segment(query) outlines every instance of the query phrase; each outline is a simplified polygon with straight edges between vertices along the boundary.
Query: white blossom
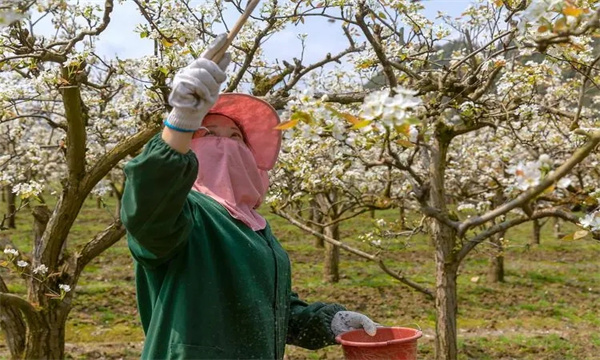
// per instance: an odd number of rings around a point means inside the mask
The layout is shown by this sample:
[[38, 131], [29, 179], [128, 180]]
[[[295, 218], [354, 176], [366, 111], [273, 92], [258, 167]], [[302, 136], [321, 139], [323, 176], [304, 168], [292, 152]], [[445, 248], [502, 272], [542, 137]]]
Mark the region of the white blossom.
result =
[[34, 272], [32, 273], [44, 275], [47, 274], [48, 270], [49, 270], [47, 266], [43, 264], [42, 264], [31, 270]]
[[27, 199], [32, 197], [36, 197], [43, 191], [44, 187], [43, 185], [35, 181], [31, 181], [27, 183], [20, 183], [15, 185], [12, 190], [16, 195], [22, 199]]
[[516, 165], [512, 166], [507, 169], [507, 173], [511, 174], [515, 176], [516, 185], [518, 189], [522, 190], [526, 190], [539, 184], [542, 175], [539, 162], [530, 162], [526, 163], [520, 162]]
[[12, 248], [8, 248], [8, 247], [4, 249], [4, 254], [8, 254], [14, 256], [18, 256], [19, 253], [18, 250]]
[[409, 141], [415, 143], [418, 141], [418, 137], [419, 133], [418, 128], [414, 125], [410, 125], [409, 130]]
[[572, 182], [572, 180], [571, 179], [567, 177], [563, 177], [558, 181], [557, 186], [558, 188], [562, 188], [564, 189], [570, 186]]
[[468, 203], [462, 203], [457, 206], [457, 210], [461, 212], [471, 210], [475, 210], [476, 206], [474, 204]]
[[583, 227], [592, 231], [599, 231], [600, 229], [600, 211], [595, 211], [586, 215], [582, 218], [580, 218], [580, 225]]
[[17, 261], [17, 266], [22, 267], [23, 267], [23, 268], [28, 266], [30, 264], [27, 262], [22, 260], [18, 260], [20, 261]]

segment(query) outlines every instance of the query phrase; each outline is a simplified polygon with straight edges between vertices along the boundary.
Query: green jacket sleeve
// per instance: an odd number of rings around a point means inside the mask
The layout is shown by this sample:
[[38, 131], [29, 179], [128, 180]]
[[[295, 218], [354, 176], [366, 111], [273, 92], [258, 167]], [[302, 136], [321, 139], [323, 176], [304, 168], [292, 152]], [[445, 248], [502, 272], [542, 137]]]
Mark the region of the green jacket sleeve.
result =
[[133, 256], [140, 264], [150, 267], [155, 267], [170, 259], [185, 246], [192, 227], [191, 212], [187, 197], [196, 178], [198, 170], [198, 163], [194, 153], [190, 151], [186, 154], [182, 154], [174, 150], [163, 141], [159, 133], [148, 142], [142, 153], [127, 164], [124, 170], [126, 179], [121, 208], [121, 219], [128, 233], [128, 244]]
[[343, 306], [336, 304], [327, 304], [320, 302], [316, 302], [310, 305], [299, 299], [297, 294], [292, 292], [290, 310], [291, 310], [290, 319], [288, 325], [287, 344], [294, 345], [313, 350], [335, 344], [335, 337], [331, 329], [331, 322], [334, 316], [337, 312], [346, 310]]

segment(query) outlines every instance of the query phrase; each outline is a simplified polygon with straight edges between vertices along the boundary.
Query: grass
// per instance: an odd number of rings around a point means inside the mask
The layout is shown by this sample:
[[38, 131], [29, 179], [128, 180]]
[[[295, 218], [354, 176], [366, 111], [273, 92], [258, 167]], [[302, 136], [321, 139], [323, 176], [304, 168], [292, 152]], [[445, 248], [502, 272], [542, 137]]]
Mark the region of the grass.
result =
[[[458, 330], [460, 359], [595, 359], [600, 351], [600, 337], [598, 333], [600, 305], [600, 243], [590, 240], [567, 241], [554, 238], [549, 224], [543, 228], [541, 246], [529, 245], [533, 226], [525, 224], [506, 233], [508, 245], [505, 251], [505, 283], [491, 283], [486, 280], [492, 247], [484, 243], [477, 247], [466, 259], [459, 270], [459, 303]], [[382, 324], [423, 328], [425, 336], [419, 340], [419, 359], [433, 358], [435, 323], [434, 304], [419, 293], [408, 288], [381, 271], [377, 265], [345, 252], [341, 256], [339, 284], [325, 284], [322, 280], [322, 250], [314, 248], [314, 239], [278, 218], [267, 215], [276, 234], [291, 256], [294, 288], [307, 301], [338, 302], [353, 310], [365, 313]], [[132, 262], [125, 241], [121, 241], [93, 260], [85, 270], [77, 287], [74, 305], [66, 329], [67, 357], [77, 359], [96, 359], [139, 358], [143, 336], [137, 313]], [[433, 290], [435, 282], [434, 253], [428, 238], [419, 234], [407, 242], [387, 243], [386, 265]], [[76, 251], [112, 221], [114, 200], [109, 198], [108, 208], [97, 208], [95, 200], [89, 198], [71, 232], [68, 241], [70, 251]], [[362, 250], [374, 253], [377, 249], [357, 239], [359, 235], [372, 229], [373, 220], [366, 214], [342, 225], [345, 242]], [[17, 230], [0, 232], [0, 241], [7, 237], [23, 251], [31, 251], [32, 220], [26, 211], [18, 215]], [[311, 351], [290, 346], [287, 351], [288, 359], [342, 359], [341, 348], [337, 346]], [[25, 296], [26, 288], [19, 279], [0, 268], [0, 273], [15, 293]], [[391, 222], [398, 214], [392, 210], [375, 214]], [[0, 358], [6, 354], [6, 348], [0, 347]], [[574, 229], [565, 225], [565, 232]]]

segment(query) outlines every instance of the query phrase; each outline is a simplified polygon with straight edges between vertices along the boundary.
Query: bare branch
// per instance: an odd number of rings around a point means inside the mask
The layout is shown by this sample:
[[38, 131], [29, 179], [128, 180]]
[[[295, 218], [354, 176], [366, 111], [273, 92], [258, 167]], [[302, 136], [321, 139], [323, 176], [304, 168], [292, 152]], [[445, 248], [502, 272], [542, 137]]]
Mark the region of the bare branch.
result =
[[365, 17], [367, 14], [367, 10], [364, 3], [360, 3], [360, 11], [356, 15], [356, 20], [358, 25], [369, 42], [373, 48], [374, 51], [382, 66], [390, 87], [393, 89], [397, 87], [398, 83], [396, 76], [393, 69], [390, 64], [386, 54], [384, 50], [378, 40], [374, 37], [365, 21]]
[[275, 21], [270, 21], [267, 26], [256, 35], [252, 48], [246, 52], [246, 56], [243, 63], [235, 76], [226, 88], [225, 92], [231, 92], [235, 90], [239, 84], [248, 68], [251, 64], [254, 59], [256, 53], [260, 47], [262, 39], [267, 36], [276, 23]]
[[303, 224], [288, 213], [282, 210], [272, 209], [273, 213], [285, 219], [297, 227], [309, 233], [326, 241], [360, 257], [376, 262], [379, 260], [378, 256], [367, 253], [349, 246], [339, 241], [326, 236], [318, 232]]
[[513, 227], [532, 220], [536, 220], [548, 217], [557, 217], [570, 222], [575, 223], [579, 221], [578, 217], [571, 213], [558, 208], [553, 208], [549, 209], [543, 209], [535, 211], [531, 217], [523, 216], [504, 221], [504, 222], [497, 224], [478, 234], [464, 244], [457, 255], [457, 259], [456, 261], [460, 263], [473, 248], [495, 234], [505, 231]]
[[119, 143], [110, 151], [101, 157], [89, 171], [82, 181], [82, 186], [81, 188], [84, 194], [89, 193], [93, 188], [117, 163], [128, 155], [138, 150], [154, 135], [160, 130], [160, 126], [154, 122], [151, 125], [132, 136], [125, 139]]
[[120, 220], [117, 220], [103, 231], [99, 233], [90, 241], [86, 244], [76, 258], [76, 265], [74, 275], [75, 279], [77, 279], [87, 264], [97, 256], [114, 244], [125, 235], [126, 231]]
[[378, 262], [378, 264], [383, 271], [392, 277], [404, 284], [426, 295], [429, 300], [434, 300], [435, 296], [433, 291], [407, 278], [399, 272], [395, 272], [388, 268], [384, 261], [380, 259]]
[[69, 53], [74, 46], [80, 41], [84, 39], [85, 36], [94, 36], [98, 35], [105, 30], [108, 25], [110, 21], [110, 15], [114, 7], [113, 0], [106, 0], [104, 7], [105, 7], [102, 22], [96, 29], [83, 31], [76, 36], [75, 38], [71, 39], [64, 49], [62, 51], [63, 55]]
[[428, 298], [433, 299], [434, 297], [433, 292], [401, 275], [400, 272], [395, 272], [391, 270], [385, 265], [384, 260], [377, 255], [373, 255], [354, 248], [344, 243], [329, 237], [318, 232], [303, 224], [287, 213], [280, 210], [273, 209], [273, 212], [279, 216], [280, 216], [299, 228], [321, 239], [352, 253], [368, 260], [376, 262], [385, 272], [402, 283], [420, 292], [425, 294]]
[[15, 116], [14, 117], [3, 119], [0, 120], [0, 123], [10, 122], [11, 121], [22, 118], [39, 118], [44, 120], [54, 128], [59, 128], [65, 131], [67, 131], [67, 124], [63, 123], [64, 122], [58, 123], [54, 121], [50, 118], [50, 117], [42, 115], [34, 114], [27, 114], [23, 115]]

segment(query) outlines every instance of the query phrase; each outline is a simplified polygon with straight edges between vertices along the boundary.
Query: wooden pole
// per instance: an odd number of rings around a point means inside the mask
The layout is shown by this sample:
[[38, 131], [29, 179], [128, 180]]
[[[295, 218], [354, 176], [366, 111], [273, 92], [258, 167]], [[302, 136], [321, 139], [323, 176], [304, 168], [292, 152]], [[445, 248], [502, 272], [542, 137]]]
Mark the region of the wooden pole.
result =
[[250, 0], [244, 12], [234, 25], [230, 32], [228, 33], [227, 40], [224, 46], [216, 53], [212, 59], [216, 64], [221, 60], [228, 48], [231, 44], [251, 14], [258, 4], [259, 4], [260, 0]]

